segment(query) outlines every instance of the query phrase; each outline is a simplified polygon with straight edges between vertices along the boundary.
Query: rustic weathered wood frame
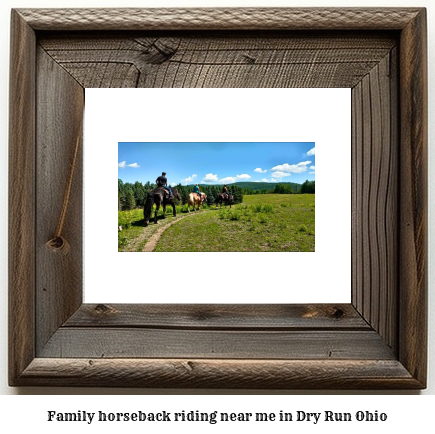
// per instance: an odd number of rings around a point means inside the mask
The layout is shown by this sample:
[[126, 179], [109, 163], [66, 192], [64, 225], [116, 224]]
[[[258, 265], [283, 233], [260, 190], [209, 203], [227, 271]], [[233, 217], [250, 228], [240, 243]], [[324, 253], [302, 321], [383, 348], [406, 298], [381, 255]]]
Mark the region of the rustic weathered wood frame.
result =
[[[427, 269], [427, 128], [426, 9], [374, 9], [314, 8], [310, 9], [153, 9], [103, 10], [24, 9], [12, 11], [10, 95], [9, 306], [9, 380], [11, 385], [150, 387], [177, 387], [298, 389], [421, 388], [426, 387]], [[45, 48], [41, 38], [97, 32], [121, 35], [133, 32], [152, 31], [202, 37], [202, 32], [279, 32], [281, 37], [289, 32], [326, 31], [329, 35], [382, 33], [398, 40], [387, 59], [371, 68], [352, 89], [353, 145], [352, 200], [352, 304], [344, 305], [82, 305], [81, 180], [73, 183], [64, 234], [71, 246], [68, 255], [47, 250], [44, 244], [53, 233], [59, 214], [76, 137], [81, 137], [85, 90], [73, 73]], [[75, 180], [82, 174], [80, 163]], [[248, 54], [246, 62], [256, 62]], [[157, 49], [164, 58], [165, 48]]]

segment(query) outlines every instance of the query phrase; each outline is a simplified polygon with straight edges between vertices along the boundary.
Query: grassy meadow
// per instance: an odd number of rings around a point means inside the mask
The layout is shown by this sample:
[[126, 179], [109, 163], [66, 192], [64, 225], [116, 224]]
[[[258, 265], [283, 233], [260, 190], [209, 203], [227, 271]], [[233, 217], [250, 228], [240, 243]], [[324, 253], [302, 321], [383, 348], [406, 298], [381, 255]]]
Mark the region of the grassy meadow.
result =
[[157, 245], [156, 251], [161, 252], [201, 252], [205, 251], [226, 252], [283, 252], [287, 251], [304, 252], [310, 252], [315, 250], [315, 195], [278, 195], [277, 194], [244, 196], [243, 204], [216, 210], [212, 207], [209, 211], [201, 213], [193, 218], [184, 219], [166, 230]]
[[[165, 230], [158, 242], [155, 252], [203, 252], [207, 251], [226, 252], [284, 252], [288, 251], [301, 252], [311, 252], [315, 250], [315, 194], [303, 195], [267, 194], [246, 196], [241, 204], [216, 210], [214, 206], [210, 207], [205, 206], [200, 212], [196, 212], [187, 218], [187, 206], [177, 206], [177, 217], [180, 221]], [[150, 222], [148, 228], [143, 227], [143, 209], [118, 212], [118, 225], [124, 229], [118, 233], [118, 251], [141, 251], [148, 240], [163, 226], [174, 221], [171, 208], [166, 209], [167, 218], [163, 221], [160, 209], [158, 226]]]

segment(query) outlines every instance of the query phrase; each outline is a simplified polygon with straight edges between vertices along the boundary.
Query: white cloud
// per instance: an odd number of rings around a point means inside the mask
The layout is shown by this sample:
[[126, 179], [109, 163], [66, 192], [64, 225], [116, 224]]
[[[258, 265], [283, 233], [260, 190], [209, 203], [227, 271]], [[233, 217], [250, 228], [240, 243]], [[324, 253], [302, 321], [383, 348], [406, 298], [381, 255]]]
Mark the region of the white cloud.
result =
[[[307, 169], [307, 165], [311, 163], [311, 161], [304, 161], [306, 162], [301, 162], [297, 164], [290, 165], [286, 163], [282, 165], [275, 166], [270, 170], [276, 171], [282, 173], [301, 173], [306, 171]], [[274, 176], [276, 175], [271, 175]]]
[[247, 174], [243, 174], [241, 175], [237, 175], [236, 178], [239, 179], [247, 179], [251, 178], [251, 176]]
[[253, 181], [256, 182], [258, 183], [262, 181], [257, 180]]
[[197, 174], [194, 174], [186, 178], [181, 180], [181, 183], [184, 184], [188, 184], [194, 182], [194, 181], [197, 176]]
[[211, 173], [207, 174], [206, 175], [201, 182], [202, 183], [209, 183], [218, 182], [218, 178], [217, 174], [215, 175]]
[[312, 171], [308, 173], [311, 174], [315, 174], [315, 166], [313, 165], [314, 166], [310, 166], [310, 170], [312, 170]]
[[267, 172], [266, 168], [265, 170], [260, 169], [262, 168], [257, 168], [253, 171], [256, 172], [261, 173], [265, 173]]
[[315, 155], [315, 148], [312, 148], [312, 149], [308, 151], [306, 155], [309, 156]]
[[226, 177], [221, 179], [220, 178], [219, 183], [228, 184], [235, 183], [237, 179], [238, 178], [232, 177]]
[[279, 180], [272, 178], [271, 177], [271, 182], [274, 183], [279, 182]]
[[129, 167], [136, 168], [140, 168], [140, 166], [135, 162], [136, 163], [127, 164], [127, 162], [125, 161], [121, 161], [123, 162], [118, 163], [118, 168], [124, 168]]
[[264, 178], [260, 181], [265, 182], [270, 182], [265, 178]]
[[286, 177], [291, 176], [291, 173], [289, 173], [281, 171], [274, 171], [271, 176], [274, 178], [282, 178]]

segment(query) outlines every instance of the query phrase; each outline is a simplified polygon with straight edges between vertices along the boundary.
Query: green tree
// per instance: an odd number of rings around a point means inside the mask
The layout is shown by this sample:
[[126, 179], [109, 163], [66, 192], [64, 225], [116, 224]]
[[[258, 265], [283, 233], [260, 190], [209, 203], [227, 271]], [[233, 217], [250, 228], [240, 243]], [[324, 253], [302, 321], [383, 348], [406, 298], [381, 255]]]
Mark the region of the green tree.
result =
[[294, 191], [291, 185], [292, 184], [288, 184], [280, 183], [276, 185], [273, 191], [273, 193], [278, 194], [294, 194]]
[[132, 191], [132, 190], [128, 189], [125, 198], [125, 202], [124, 209], [129, 210], [131, 210], [135, 208], [136, 207], [136, 203], [134, 195]]
[[125, 186], [122, 180], [120, 179], [118, 179], [118, 209], [122, 209], [124, 205], [125, 201]]
[[314, 194], [315, 192], [315, 181], [309, 181], [307, 180], [302, 184], [301, 189], [301, 194]]
[[228, 186], [229, 192], [233, 195], [235, 204], [241, 203], [243, 200], [243, 196], [242, 189], [239, 187], [233, 184], [233, 185]]
[[186, 186], [182, 186], [181, 184], [179, 184], [174, 188], [177, 188], [179, 191], [181, 199], [182, 204], [186, 204], [188, 201], [189, 195], [191, 191], [189, 190], [191, 189]]
[[144, 187], [141, 182], [137, 181], [136, 181], [133, 187], [133, 192], [137, 206], [143, 206], [146, 198], [147, 193]]

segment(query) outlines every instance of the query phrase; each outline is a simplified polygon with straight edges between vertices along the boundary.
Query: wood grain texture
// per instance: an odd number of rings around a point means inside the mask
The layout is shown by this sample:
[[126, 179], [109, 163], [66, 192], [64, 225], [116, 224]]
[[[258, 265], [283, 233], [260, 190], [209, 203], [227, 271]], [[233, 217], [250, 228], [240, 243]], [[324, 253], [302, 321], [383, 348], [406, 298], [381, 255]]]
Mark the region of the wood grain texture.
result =
[[236, 8], [160, 9], [106, 9], [19, 9], [18, 13], [36, 30], [100, 30], [148, 30], [152, 29], [177, 30], [244, 30], [282, 30], [313, 29], [317, 30], [376, 29], [401, 30], [413, 19], [419, 14], [421, 8], [248, 8], [240, 9]]
[[397, 100], [398, 87], [397, 73], [391, 70], [391, 64], [397, 65], [395, 47], [352, 89], [352, 147], [353, 151], [352, 200], [352, 256], [355, 273], [352, 284], [353, 302], [355, 307], [374, 329], [380, 333], [391, 347], [397, 349], [397, 329], [398, 315], [394, 305], [397, 298], [397, 284], [398, 266], [397, 245], [398, 229], [397, 216], [399, 204], [398, 180], [399, 164], [397, 141], [398, 110], [390, 103]]
[[[37, 134], [36, 183], [36, 259], [37, 263], [36, 280], [37, 302], [36, 307], [37, 329], [37, 354], [50, 337], [72, 314], [80, 306], [82, 299], [82, 265], [83, 259], [82, 250], [83, 178], [82, 147], [80, 146], [79, 161], [74, 169], [72, 186], [66, 212], [66, 219], [62, 234], [69, 245], [69, 251], [65, 254], [47, 249], [45, 244], [55, 235], [63, 204], [66, 186], [71, 168], [76, 139], [82, 136], [82, 122], [84, 106], [84, 89], [40, 48], [37, 49]], [[44, 313], [51, 312], [50, 316]]]
[[146, 358], [202, 358], [225, 359], [280, 359], [295, 360], [318, 359], [326, 360], [332, 358], [336, 359], [381, 360], [395, 360], [395, 355], [379, 335], [373, 330], [354, 331], [340, 330], [292, 330], [288, 331], [266, 330], [258, 330], [248, 331], [235, 328], [227, 330], [200, 330], [144, 328], [111, 328], [109, 334], [106, 328], [91, 327], [59, 328], [37, 356], [54, 358], [65, 357], [115, 358], [120, 357], [131, 358], [135, 357]]
[[282, 35], [275, 33], [264, 35], [226, 32], [225, 36], [218, 34], [209, 34], [199, 37], [155, 34], [145, 37], [141, 34], [133, 34], [128, 37], [112, 35], [106, 37], [89, 34], [77, 38], [72, 34], [54, 38], [42, 37], [39, 42], [49, 55], [67, 71], [84, 87], [101, 87], [228, 88], [269, 88], [292, 87], [296, 88], [319, 87], [353, 87], [381, 61], [397, 43], [396, 38], [378, 34], [363, 37], [354, 33], [333, 35], [329, 33], [293, 34]]
[[35, 268], [35, 210], [34, 206], [35, 186], [35, 83], [33, 79], [35, 75], [35, 35], [26, 22], [21, 19], [17, 13], [13, 12], [11, 18], [10, 100], [9, 147], [9, 252], [8, 264], [9, 268], [9, 375], [10, 381], [20, 374], [35, 356], [35, 344], [34, 340], [35, 326], [35, 295], [34, 290]]
[[64, 327], [88, 327], [93, 325], [100, 327], [133, 327], [167, 329], [204, 330], [263, 330], [267, 331], [310, 330], [370, 330], [371, 328], [355, 309], [352, 305], [315, 304], [303, 305], [267, 305], [257, 304], [253, 305], [179, 304], [84, 304], [65, 322]]
[[380, 389], [386, 388], [395, 389], [417, 389], [421, 386], [398, 361], [360, 360], [320, 360], [289, 361], [273, 360], [266, 363], [262, 360], [156, 359], [47, 359], [37, 358], [33, 360], [20, 379], [20, 383], [28, 385], [83, 386], [116, 387], [153, 387], [166, 388], [171, 387], [194, 388], [204, 387], [208, 388], [269, 389], [353, 389], [357, 388]]
[[[314, 9], [103, 10], [21, 10], [13, 13], [11, 104], [11, 167], [17, 170], [11, 177], [11, 218], [10, 269], [10, 383], [14, 385], [56, 385], [138, 387], [318, 388], [424, 388], [426, 383], [427, 269], [427, 124], [426, 19], [424, 9]], [[84, 87], [352, 87], [352, 305], [255, 306], [155, 305], [81, 305], [81, 183], [75, 182], [65, 231], [72, 244], [71, 255], [51, 257], [42, 247], [55, 228], [74, 145], [74, 135], [81, 129]]]
[[401, 90], [400, 103], [401, 114], [400, 121], [401, 168], [400, 173], [400, 220], [399, 241], [401, 245], [399, 261], [400, 265], [400, 291], [399, 358], [416, 378], [426, 382], [427, 332], [427, 195], [428, 189], [427, 166], [427, 46], [426, 11], [422, 10], [416, 19], [410, 22], [401, 35], [401, 51], [400, 60], [401, 64], [400, 85]]

